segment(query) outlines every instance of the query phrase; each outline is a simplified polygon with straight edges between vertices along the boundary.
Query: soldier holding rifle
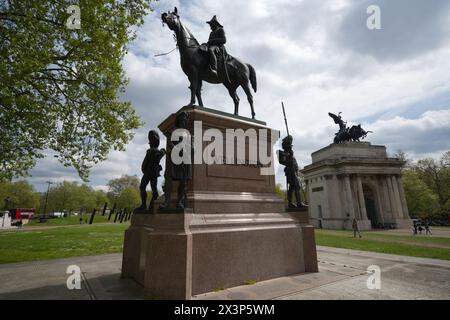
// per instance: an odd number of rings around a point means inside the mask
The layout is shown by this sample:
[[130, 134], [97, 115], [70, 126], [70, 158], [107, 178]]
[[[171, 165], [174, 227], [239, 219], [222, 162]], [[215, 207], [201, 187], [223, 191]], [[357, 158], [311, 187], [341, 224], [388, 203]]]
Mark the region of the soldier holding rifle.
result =
[[[292, 146], [293, 139], [289, 132], [284, 106], [283, 102], [282, 104], [283, 113], [286, 126], [287, 134], [288, 134], [282, 141], [282, 150], [278, 150], [278, 157], [279, 163], [285, 166], [284, 171], [286, 176], [287, 184], [287, 188], [288, 208], [298, 208], [303, 206], [301, 201], [300, 192], [300, 185], [298, 175], [299, 168], [296, 160], [294, 156], [293, 145]], [[295, 194], [296, 206], [292, 200], [294, 194]]]

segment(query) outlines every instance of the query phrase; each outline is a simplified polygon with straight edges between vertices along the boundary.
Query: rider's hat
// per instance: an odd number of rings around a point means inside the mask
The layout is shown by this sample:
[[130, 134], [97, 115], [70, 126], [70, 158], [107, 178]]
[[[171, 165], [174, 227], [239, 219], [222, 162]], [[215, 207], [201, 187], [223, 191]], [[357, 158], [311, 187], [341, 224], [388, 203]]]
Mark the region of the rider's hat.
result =
[[207, 23], [211, 25], [216, 25], [220, 27], [223, 27], [218, 21], [216, 17], [216, 16], [215, 14], [211, 20], [206, 22]]

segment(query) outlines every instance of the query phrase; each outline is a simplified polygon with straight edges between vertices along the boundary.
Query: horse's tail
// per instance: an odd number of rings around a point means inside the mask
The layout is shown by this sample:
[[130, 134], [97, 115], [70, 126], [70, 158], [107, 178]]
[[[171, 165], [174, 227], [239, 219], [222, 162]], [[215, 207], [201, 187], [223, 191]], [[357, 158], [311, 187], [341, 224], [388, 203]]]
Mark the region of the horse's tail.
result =
[[255, 93], [257, 90], [257, 86], [256, 73], [252, 65], [248, 64], [247, 64], [250, 73], [249, 77], [252, 87]]

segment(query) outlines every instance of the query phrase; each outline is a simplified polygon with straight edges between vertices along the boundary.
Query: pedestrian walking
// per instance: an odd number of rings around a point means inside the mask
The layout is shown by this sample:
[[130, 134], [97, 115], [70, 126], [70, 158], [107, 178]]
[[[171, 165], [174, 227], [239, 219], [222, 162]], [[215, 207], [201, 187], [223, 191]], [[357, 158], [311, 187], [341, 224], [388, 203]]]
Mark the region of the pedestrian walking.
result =
[[422, 233], [423, 229], [421, 225], [419, 225], [418, 229], [420, 236]]
[[360, 239], [362, 237], [359, 230], [358, 224], [356, 218], [353, 218], [352, 224], [352, 228], [354, 232], [354, 238], [356, 238], [356, 233], [358, 233]]
[[426, 235], [432, 235], [430, 227], [428, 221], [425, 223], [425, 227]]

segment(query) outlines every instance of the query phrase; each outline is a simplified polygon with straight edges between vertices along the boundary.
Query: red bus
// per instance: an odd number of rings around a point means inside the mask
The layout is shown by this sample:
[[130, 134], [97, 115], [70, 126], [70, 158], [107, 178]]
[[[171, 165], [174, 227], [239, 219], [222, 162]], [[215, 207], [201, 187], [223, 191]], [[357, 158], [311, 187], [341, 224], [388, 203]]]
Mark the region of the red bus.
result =
[[14, 220], [31, 219], [34, 215], [35, 213], [35, 209], [33, 208], [13, 208], [15, 209], [10, 209], [10, 211], [11, 219]]

